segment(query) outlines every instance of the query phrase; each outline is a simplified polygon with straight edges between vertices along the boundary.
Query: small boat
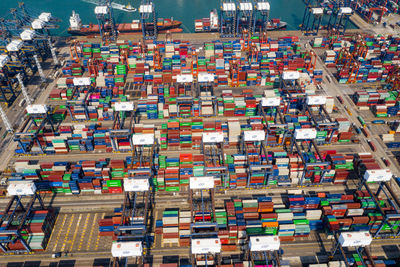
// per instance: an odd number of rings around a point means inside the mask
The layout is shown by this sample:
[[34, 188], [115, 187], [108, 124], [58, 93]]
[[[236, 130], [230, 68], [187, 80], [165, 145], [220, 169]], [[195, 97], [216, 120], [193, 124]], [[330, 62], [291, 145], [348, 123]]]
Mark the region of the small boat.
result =
[[138, 10], [132, 6], [132, 5], [128, 3], [128, 4], [121, 8], [125, 11], [128, 12], [134, 12]]

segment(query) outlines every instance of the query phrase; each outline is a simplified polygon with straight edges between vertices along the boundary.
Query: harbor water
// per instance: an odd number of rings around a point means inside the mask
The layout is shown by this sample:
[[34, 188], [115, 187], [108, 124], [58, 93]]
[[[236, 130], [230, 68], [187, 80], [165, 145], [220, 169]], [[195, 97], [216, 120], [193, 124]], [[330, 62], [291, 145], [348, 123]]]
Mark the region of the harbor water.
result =
[[[54, 0], [25, 0], [26, 7], [34, 13], [40, 14], [41, 11], [50, 12], [55, 16], [61, 19], [59, 30], [52, 30], [53, 34], [64, 35], [68, 35], [67, 30], [69, 23], [69, 17], [73, 10], [80, 14], [83, 24], [96, 23], [96, 18], [94, 14], [94, 9], [96, 0], [70, 0], [66, 1]], [[211, 10], [215, 8], [218, 9], [220, 4], [220, 0], [154, 0], [158, 17], [168, 18], [172, 17], [183, 22], [182, 28], [184, 32], [194, 32], [194, 20], [208, 17]], [[304, 10], [304, 4], [302, 0], [270, 0], [271, 5], [270, 18], [278, 18], [288, 23], [287, 30], [297, 30], [302, 21]], [[138, 12], [127, 12], [119, 10], [114, 10], [116, 22], [130, 22], [131, 20], [140, 18]], [[0, 9], [2, 12], [2, 16], [9, 14], [9, 9], [17, 6], [17, 2], [10, 0], [0, 1]], [[138, 8], [140, 4], [139, 0], [132, 1], [126, 0], [118, 0], [113, 2], [125, 5], [129, 3], [134, 7]]]

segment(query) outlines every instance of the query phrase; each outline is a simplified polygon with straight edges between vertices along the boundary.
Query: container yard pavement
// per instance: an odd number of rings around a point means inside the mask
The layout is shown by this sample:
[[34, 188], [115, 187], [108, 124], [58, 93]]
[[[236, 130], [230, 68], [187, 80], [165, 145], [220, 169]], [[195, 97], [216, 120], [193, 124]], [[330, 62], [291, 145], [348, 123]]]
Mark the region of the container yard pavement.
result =
[[112, 237], [103, 237], [99, 236], [98, 221], [107, 215], [111, 215], [112, 213], [101, 212], [93, 213], [89, 213], [62, 213], [58, 215], [54, 229], [47, 247], [46, 251], [54, 253], [61, 252], [98, 252], [96, 251], [105, 252], [105, 251], [109, 252], [111, 247]]

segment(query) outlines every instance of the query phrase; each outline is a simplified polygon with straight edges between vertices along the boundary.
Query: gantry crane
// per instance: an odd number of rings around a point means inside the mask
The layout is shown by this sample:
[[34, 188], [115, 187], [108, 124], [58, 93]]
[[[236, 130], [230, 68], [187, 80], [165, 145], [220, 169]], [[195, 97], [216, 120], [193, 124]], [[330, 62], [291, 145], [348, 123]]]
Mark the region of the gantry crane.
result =
[[300, 28], [305, 34], [306, 35], [317, 35], [319, 31], [324, 13], [324, 12], [323, 8], [321, 8], [318, 2], [314, 0], [305, 0], [305, 10], [303, 16], [302, 25], [301, 23]]
[[142, 27], [142, 31], [143, 39], [146, 40], [152, 39], [156, 39], [158, 34], [157, 23], [157, 17], [154, 4], [152, 0], [142, 0], [142, 2], [139, 8], [140, 18]]
[[259, 33], [259, 35], [267, 31], [267, 27], [270, 22], [269, 14], [270, 10], [270, 5], [268, 1], [264, 0], [255, 0], [255, 7], [253, 15], [253, 20], [252, 33]]
[[103, 43], [107, 43], [111, 40], [116, 41], [117, 39], [117, 30], [115, 24], [113, 13], [113, 9], [111, 4], [111, 0], [105, 0], [101, 2], [101, 5], [96, 6], [94, 12], [96, 16], [98, 23], [100, 33], [101, 37]]
[[225, 38], [229, 38], [236, 37], [237, 14], [236, 3], [232, 0], [222, 0], [221, 2], [221, 6], [219, 12], [220, 30], [219, 28], [220, 36], [220, 37]]
[[241, 33], [246, 30], [246, 32], [250, 35], [254, 34], [253, 33], [253, 9], [254, 9], [253, 5], [252, 0], [240, 0], [238, 4], [238, 9], [236, 15], [237, 15], [236, 24], [236, 36], [240, 36]]
[[[136, 116], [133, 102], [129, 101], [130, 102], [119, 102], [115, 103], [114, 108], [116, 112], [113, 125], [112, 130], [110, 130], [110, 137], [113, 149], [113, 151], [132, 151], [133, 147], [132, 140], [132, 135], [133, 123], [136, 122]], [[129, 124], [127, 128], [124, 128], [125, 120], [129, 115]], [[129, 144], [129, 146], [125, 145], [119, 145], [125, 143]]]

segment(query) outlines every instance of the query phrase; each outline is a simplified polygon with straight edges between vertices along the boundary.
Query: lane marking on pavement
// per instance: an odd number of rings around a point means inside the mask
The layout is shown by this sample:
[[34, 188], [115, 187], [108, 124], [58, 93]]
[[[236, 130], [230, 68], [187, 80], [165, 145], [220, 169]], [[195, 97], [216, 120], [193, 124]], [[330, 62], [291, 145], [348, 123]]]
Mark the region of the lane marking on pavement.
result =
[[86, 218], [83, 229], [82, 230], [81, 236], [79, 244], [78, 251], [80, 251], [81, 250], [85, 235], [86, 235], [88, 222], [89, 222], [89, 218], [93, 215], [90, 213], [89, 213]]
[[69, 224], [67, 229], [67, 233], [65, 235], [62, 247], [60, 251], [63, 252], [64, 252], [65, 246], [66, 246], [66, 242], [67, 242], [72, 225], [72, 224], [74, 220], [75, 214], [72, 214], [70, 223]]
[[[62, 214], [64, 215], [60, 215], [57, 217], [62, 216], [63, 216], [63, 221], [60, 228], [59, 227], [58, 232], [57, 234], [55, 243], [53, 248], [53, 252], [55, 252], [58, 245], [59, 239], [61, 235], [62, 231], [64, 228], [65, 223], [67, 218], [67, 214]], [[57, 227], [57, 224], [56, 225]]]
[[83, 215], [82, 212], [79, 216], [78, 221], [75, 225], [75, 231], [73, 235], [72, 242], [70, 239], [71, 245], [69, 251], [72, 251], [73, 246], [76, 239], [77, 234], [79, 229], [79, 226]]
[[97, 218], [99, 214], [97, 213], [96, 213], [93, 220], [91, 227], [91, 230], [89, 236], [87, 240], [87, 248], [85, 249], [89, 250], [90, 246], [93, 236], [95, 225], [97, 221]]
[[[100, 238], [101, 236], [99, 234], [98, 232], [98, 234], [95, 245], [95, 249], [93, 249], [97, 251], [98, 249]], [[101, 218], [103, 218], [105, 214], [106, 213], [102, 213]]]

